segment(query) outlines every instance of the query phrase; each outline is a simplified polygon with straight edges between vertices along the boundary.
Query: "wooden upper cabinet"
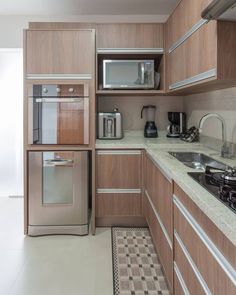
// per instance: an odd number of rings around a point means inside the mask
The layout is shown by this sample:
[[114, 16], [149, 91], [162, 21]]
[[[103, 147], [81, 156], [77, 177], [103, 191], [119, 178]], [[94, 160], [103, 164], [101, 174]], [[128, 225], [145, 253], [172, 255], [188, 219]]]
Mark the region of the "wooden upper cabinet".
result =
[[207, 22], [201, 18], [201, 13], [206, 6], [212, 1], [210, 0], [182, 0], [169, 18], [165, 26], [166, 72], [166, 90], [181, 94], [187, 94], [193, 92], [198, 92], [223, 88], [231, 87], [236, 85], [236, 69], [235, 42], [236, 22], [213, 21]]
[[164, 48], [164, 24], [97, 24], [97, 48]]
[[169, 27], [167, 36], [166, 37], [166, 45], [168, 48], [170, 47], [197, 23], [201, 20], [201, 12], [209, 5], [212, 0], [182, 0], [169, 18], [167, 22], [167, 26]]
[[95, 30], [27, 30], [26, 33], [25, 45], [26, 51], [26, 72], [28, 75], [33, 74], [92, 74], [95, 66]]

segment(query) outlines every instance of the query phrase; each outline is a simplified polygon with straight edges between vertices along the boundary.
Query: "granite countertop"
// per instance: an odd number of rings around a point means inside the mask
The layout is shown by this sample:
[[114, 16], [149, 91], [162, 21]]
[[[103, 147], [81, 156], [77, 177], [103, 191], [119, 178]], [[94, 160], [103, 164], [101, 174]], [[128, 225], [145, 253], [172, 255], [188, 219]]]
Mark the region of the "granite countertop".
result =
[[143, 133], [139, 131], [132, 131], [126, 132], [124, 138], [120, 140], [96, 140], [96, 149], [145, 149], [148, 154], [157, 164], [169, 178], [174, 180], [188, 195], [193, 201], [214, 223], [227, 237], [236, 247], [236, 214], [230, 210], [210, 193], [187, 174], [187, 172], [197, 171], [184, 165], [168, 153], [168, 151], [189, 151], [200, 152], [210, 156], [215, 159], [230, 166], [236, 166], [236, 159], [225, 159], [220, 157], [219, 153], [214, 150], [205, 147], [199, 143], [187, 143], [177, 139], [170, 139], [166, 137], [166, 132], [159, 132], [159, 137], [154, 139], [148, 139], [143, 137]]

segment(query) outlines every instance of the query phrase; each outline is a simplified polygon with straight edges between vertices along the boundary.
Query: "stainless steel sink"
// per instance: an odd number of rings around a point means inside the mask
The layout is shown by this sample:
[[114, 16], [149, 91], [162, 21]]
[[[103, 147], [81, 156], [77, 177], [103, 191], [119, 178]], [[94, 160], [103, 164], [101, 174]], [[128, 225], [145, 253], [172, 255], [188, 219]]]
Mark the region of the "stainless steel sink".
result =
[[205, 171], [206, 166], [210, 166], [214, 168], [219, 169], [225, 170], [227, 169], [227, 165], [217, 161], [210, 157], [205, 155], [205, 154], [194, 152], [169, 152], [169, 154], [176, 158], [178, 160], [186, 166], [187, 166], [194, 169], [201, 170]]

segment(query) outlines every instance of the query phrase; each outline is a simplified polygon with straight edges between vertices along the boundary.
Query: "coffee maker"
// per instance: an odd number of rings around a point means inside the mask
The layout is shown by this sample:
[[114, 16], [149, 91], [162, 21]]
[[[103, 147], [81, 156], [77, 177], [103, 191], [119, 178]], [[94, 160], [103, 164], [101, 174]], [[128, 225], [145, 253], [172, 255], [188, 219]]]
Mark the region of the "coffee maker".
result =
[[180, 137], [180, 134], [186, 131], [186, 114], [183, 112], [168, 112], [168, 119], [170, 122], [170, 126], [169, 124], [167, 128], [168, 134], [167, 132], [167, 137], [173, 138], [177, 138]]
[[152, 105], [146, 105], [148, 106], [143, 106], [141, 112], [141, 118], [143, 118], [143, 112], [145, 109], [147, 121], [146, 122], [144, 130], [144, 137], [150, 138], [154, 138], [158, 137], [158, 133], [157, 128], [155, 124], [155, 118], [156, 106]]

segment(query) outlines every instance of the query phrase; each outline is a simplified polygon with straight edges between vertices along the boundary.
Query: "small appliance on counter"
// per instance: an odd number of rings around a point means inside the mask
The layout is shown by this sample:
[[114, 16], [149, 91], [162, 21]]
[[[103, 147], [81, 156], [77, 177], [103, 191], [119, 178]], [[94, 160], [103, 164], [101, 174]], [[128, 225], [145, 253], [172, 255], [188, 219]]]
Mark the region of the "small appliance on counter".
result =
[[119, 139], [123, 138], [122, 116], [116, 107], [112, 112], [99, 112], [98, 115], [98, 138], [101, 139]]
[[143, 118], [143, 112], [145, 109], [147, 121], [146, 122], [144, 129], [144, 137], [150, 138], [154, 138], [158, 137], [158, 133], [157, 128], [155, 124], [155, 118], [156, 106], [152, 105], [146, 105], [148, 106], [143, 106], [141, 112], [141, 118]]
[[174, 138], [179, 138], [182, 133], [186, 131], [186, 114], [183, 112], [168, 112], [168, 119], [170, 122], [170, 126], [169, 124], [167, 128], [168, 134], [167, 132], [167, 137]]

